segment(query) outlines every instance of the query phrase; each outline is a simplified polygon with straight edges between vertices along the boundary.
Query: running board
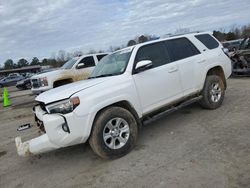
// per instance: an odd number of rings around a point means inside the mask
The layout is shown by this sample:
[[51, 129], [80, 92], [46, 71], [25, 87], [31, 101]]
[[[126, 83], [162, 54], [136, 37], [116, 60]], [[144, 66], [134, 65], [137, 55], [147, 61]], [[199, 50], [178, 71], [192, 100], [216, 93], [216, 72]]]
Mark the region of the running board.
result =
[[143, 122], [147, 123], [158, 119], [161, 118], [161, 117], [171, 113], [178, 110], [191, 104], [200, 100], [201, 98], [202, 100], [202, 96], [197, 96], [199, 97], [192, 98], [183, 102], [182, 102], [175, 106], [176, 105], [171, 106], [165, 110], [161, 111], [158, 113], [152, 115], [148, 115], [143, 118]]

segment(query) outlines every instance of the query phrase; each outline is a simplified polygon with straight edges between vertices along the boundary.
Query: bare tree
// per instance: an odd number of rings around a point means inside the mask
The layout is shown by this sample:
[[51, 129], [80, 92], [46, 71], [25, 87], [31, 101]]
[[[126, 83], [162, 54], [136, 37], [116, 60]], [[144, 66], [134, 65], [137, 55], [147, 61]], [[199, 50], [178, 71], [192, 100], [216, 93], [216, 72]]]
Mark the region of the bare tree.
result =
[[191, 32], [190, 31], [190, 29], [188, 28], [183, 28], [179, 27], [181, 28], [177, 28], [174, 33], [177, 34], [183, 34]]

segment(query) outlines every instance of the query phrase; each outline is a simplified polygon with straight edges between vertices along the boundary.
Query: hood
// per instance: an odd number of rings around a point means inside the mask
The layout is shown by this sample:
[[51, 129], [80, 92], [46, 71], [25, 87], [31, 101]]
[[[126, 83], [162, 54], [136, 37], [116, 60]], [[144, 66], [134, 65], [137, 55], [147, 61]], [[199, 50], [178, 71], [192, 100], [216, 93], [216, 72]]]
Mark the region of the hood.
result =
[[78, 92], [86, 89], [97, 85], [111, 79], [110, 77], [105, 77], [107, 78], [100, 78], [85, 80], [80, 81], [69, 84], [56, 88], [50, 90], [43, 93], [36, 97], [36, 101], [42, 102], [46, 104], [69, 98], [74, 94]]
[[57, 75], [60, 73], [61, 73], [65, 70], [63, 69], [57, 69], [59, 70], [55, 70], [43, 73], [40, 73], [31, 77], [31, 79], [35, 79], [39, 78], [52, 76]]

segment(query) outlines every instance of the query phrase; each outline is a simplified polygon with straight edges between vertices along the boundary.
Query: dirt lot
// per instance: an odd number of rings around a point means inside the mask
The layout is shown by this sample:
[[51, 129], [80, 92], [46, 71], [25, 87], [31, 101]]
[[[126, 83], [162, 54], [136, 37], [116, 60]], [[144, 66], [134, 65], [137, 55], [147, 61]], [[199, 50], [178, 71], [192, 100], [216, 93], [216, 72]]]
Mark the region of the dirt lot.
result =
[[35, 127], [22, 132], [16, 132], [18, 125], [29, 122], [33, 122], [33, 118], [31, 110], [34, 97], [27, 94], [12, 99], [14, 107], [4, 109], [0, 107], [0, 187], [26, 187], [139, 187], [210, 187], [240, 187], [244, 188], [250, 186], [250, 82], [249, 78], [240, 79], [230, 79], [228, 83], [228, 88], [223, 106], [215, 111], [203, 110], [196, 104], [190, 106], [144, 126], [141, 132], [138, 144], [134, 150], [129, 154], [122, 158], [111, 161], [103, 160], [94, 155], [88, 144], [84, 144], [62, 149], [42, 155], [25, 158], [18, 157], [15, 150], [14, 139], [17, 135], [21, 135], [25, 141], [37, 135], [37, 131]]

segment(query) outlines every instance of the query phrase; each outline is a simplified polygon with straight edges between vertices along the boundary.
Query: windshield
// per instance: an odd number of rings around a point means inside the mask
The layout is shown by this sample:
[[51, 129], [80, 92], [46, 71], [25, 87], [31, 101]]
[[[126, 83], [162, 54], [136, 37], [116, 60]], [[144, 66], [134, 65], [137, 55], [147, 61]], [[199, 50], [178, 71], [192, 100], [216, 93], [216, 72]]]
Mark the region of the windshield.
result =
[[76, 58], [72, 58], [74, 59], [71, 59], [64, 64], [61, 68], [64, 69], [71, 69], [78, 59]]
[[127, 66], [132, 50], [131, 48], [123, 50], [122, 50], [106, 56], [103, 58], [101, 60], [97, 65], [93, 71], [90, 77], [91, 78], [93, 78], [105, 76], [109, 76], [122, 74], [125, 70]]

